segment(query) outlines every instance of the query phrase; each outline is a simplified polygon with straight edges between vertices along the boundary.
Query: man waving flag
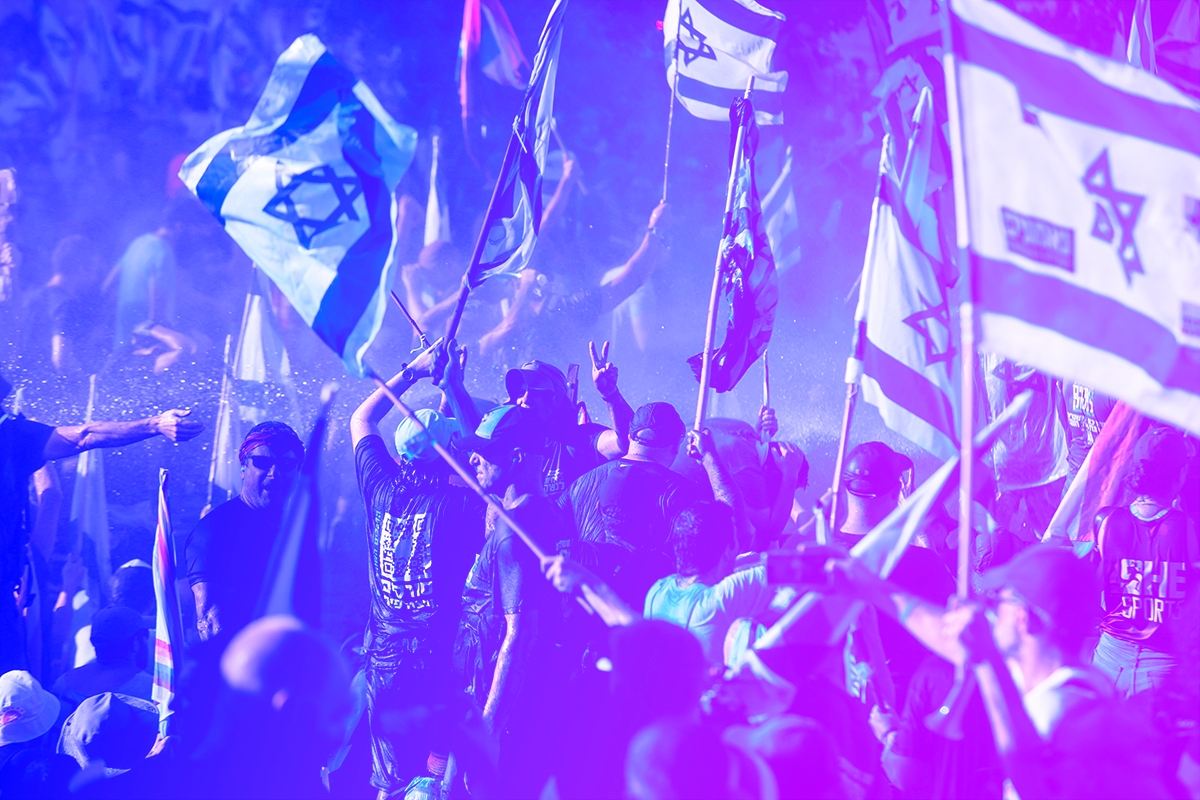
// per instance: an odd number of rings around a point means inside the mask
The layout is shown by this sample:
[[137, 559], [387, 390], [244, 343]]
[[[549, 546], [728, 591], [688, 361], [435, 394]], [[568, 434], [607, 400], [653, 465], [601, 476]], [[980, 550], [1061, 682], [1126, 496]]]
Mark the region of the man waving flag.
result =
[[781, 124], [783, 120], [782, 94], [787, 85], [787, 72], [771, 72], [771, 63], [784, 14], [763, 7], [753, 0], [668, 0], [663, 22], [664, 41], [668, 83], [684, 107], [692, 114], [703, 119], [724, 120], [734, 99], [740, 97], [750, 77], [755, 76], [756, 117], [759, 124]]
[[888, 427], [942, 459], [949, 458], [958, 450], [956, 431], [957, 399], [957, 361], [945, 288], [939, 280], [937, 220], [926, 193], [935, 123], [929, 86], [921, 89], [902, 175], [897, 175], [892, 162], [890, 136], [883, 140], [880, 174], [856, 312], [855, 352], [847, 367], [847, 382], [860, 382], [864, 400], [876, 406]]
[[967, 232], [975, 294], [985, 349], [1122, 400], [1148, 415], [1200, 434], [1200, 178], [1200, 103], [1144, 70], [1092, 54], [1058, 40], [995, 2], [952, 0], [950, 22], [959, 108]]
[[416, 144], [416, 131], [394, 122], [369, 89], [329, 54], [320, 40], [311, 34], [299, 37], [279, 58], [248, 124], [213, 136], [185, 160], [179, 176], [255, 263], [273, 280], [307, 324], [340, 356], [347, 370], [358, 378], [364, 376], [363, 358], [382, 322], [394, 268], [395, 188], [411, 161]]

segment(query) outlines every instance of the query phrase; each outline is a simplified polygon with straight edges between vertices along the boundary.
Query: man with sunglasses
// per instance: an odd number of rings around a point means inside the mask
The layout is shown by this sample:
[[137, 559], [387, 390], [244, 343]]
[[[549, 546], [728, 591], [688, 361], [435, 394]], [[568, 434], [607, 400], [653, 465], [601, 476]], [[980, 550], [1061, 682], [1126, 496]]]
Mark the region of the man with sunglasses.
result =
[[247, 434], [239, 450], [242, 484], [239, 495], [215, 507], [196, 524], [186, 541], [185, 548], [188, 579], [196, 602], [197, 628], [202, 641], [224, 634], [231, 636], [251, 621], [276, 538], [285, 503], [297, 476], [304, 454], [303, 444], [294, 430], [283, 422], [267, 421], [254, 426]]

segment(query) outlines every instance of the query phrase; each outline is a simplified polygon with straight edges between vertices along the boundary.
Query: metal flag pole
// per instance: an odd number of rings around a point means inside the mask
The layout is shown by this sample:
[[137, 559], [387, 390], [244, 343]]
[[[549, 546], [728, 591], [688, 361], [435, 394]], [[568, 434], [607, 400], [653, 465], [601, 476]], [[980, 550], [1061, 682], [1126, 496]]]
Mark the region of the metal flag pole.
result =
[[676, 21], [676, 34], [675, 49], [673, 55], [674, 70], [671, 91], [664, 161], [664, 176], [661, 202], [666, 203], [669, 167], [671, 138], [678, 86], [679, 72], [680, 27], [679, 18], [682, 13], [682, 0], [679, 0]]
[[[717, 318], [717, 307], [723, 275], [722, 262], [724, 254], [723, 246], [725, 240], [723, 231], [717, 254], [709, 303], [704, 348], [702, 355], [700, 383], [694, 429], [698, 431], [702, 429], [708, 406], [708, 394], [711, 378], [711, 365]], [[723, 222], [728, 225], [732, 207], [738, 169], [744, 147], [745, 125], [739, 125], [729, 177]], [[752, 95], [754, 80], [753, 74], [748, 80], [743, 99], [749, 99]]]
[[400, 299], [396, 292], [393, 289], [390, 293], [391, 298], [410, 324], [425, 349], [429, 348], [431, 344], [415, 319], [408, 310]]

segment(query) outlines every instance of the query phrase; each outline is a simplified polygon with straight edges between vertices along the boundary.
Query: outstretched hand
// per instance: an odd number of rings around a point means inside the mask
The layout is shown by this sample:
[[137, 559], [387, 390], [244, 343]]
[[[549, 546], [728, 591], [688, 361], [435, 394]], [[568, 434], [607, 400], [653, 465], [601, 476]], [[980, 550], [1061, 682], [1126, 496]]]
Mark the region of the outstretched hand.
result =
[[155, 418], [155, 426], [156, 432], [173, 442], [181, 442], [190, 440], [200, 434], [204, 429], [204, 425], [200, 421], [185, 419], [191, 414], [191, 410], [172, 409], [161, 414]]
[[717, 449], [711, 431], [706, 428], [699, 431], [689, 430], [687, 434], [687, 455], [694, 459], [701, 460], [709, 456], [717, 456]]
[[606, 400], [618, 392], [618, 368], [608, 360], [610, 343], [605, 341], [598, 355], [594, 342], [589, 341], [589, 349], [592, 365], [592, 380], [599, 394]]

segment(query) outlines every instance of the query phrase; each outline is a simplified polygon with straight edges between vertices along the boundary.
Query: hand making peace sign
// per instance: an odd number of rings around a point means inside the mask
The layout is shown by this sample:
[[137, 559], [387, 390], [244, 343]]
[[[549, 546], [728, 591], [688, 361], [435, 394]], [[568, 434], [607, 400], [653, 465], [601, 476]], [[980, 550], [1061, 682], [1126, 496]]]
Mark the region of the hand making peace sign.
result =
[[595, 386], [601, 397], [607, 400], [617, 392], [618, 368], [608, 361], [610, 343], [605, 341], [598, 356], [595, 343], [590, 341], [589, 348], [592, 364], [592, 378]]

